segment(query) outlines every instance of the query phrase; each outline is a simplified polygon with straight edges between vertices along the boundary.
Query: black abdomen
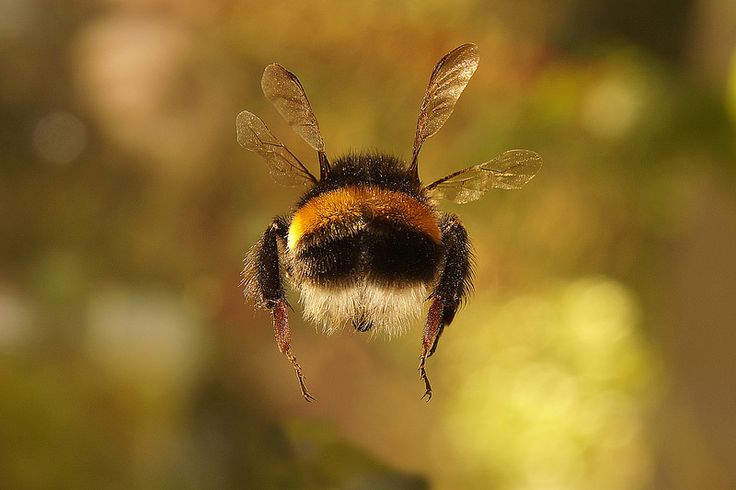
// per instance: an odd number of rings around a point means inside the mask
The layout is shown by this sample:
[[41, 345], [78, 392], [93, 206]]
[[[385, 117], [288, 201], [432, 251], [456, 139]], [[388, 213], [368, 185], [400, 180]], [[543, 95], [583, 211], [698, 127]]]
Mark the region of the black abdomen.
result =
[[332, 237], [327, 234], [300, 249], [296, 257], [298, 267], [303, 278], [323, 286], [349, 284], [365, 278], [380, 284], [397, 285], [421, 282], [428, 283], [434, 279], [441, 259], [442, 245], [438, 243], [430, 236], [418, 229], [379, 218], [375, 218], [362, 226], [349, 236]]

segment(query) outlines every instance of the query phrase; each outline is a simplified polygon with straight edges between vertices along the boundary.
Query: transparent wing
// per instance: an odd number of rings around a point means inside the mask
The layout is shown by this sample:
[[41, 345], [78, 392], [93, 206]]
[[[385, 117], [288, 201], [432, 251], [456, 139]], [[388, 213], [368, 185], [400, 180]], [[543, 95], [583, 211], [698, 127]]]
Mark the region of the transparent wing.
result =
[[445, 55], [436, 65], [430, 77], [429, 83], [423, 98], [418, 119], [413, 147], [411, 167], [416, 171], [418, 155], [425, 140], [433, 135], [441, 128], [452, 113], [458, 99], [476, 70], [479, 60], [478, 47], [473, 44], [464, 44]]
[[477, 200], [488, 190], [493, 188], [506, 189], [519, 189], [531, 180], [537, 173], [542, 165], [542, 157], [535, 152], [527, 150], [509, 150], [487, 162], [464, 169], [449, 175], [430, 184], [425, 187], [431, 197], [435, 199], [447, 199], [461, 204]]
[[317, 182], [316, 178], [309, 171], [269, 130], [262, 120], [248, 111], [243, 111], [236, 117], [237, 142], [246, 149], [256, 153], [266, 160], [271, 174], [276, 182], [285, 185], [297, 185]]
[[319, 126], [303, 87], [297, 77], [282, 66], [275, 63], [266, 67], [261, 82], [263, 92], [294, 131], [298, 134], [314, 149], [319, 152], [324, 153], [325, 149]]

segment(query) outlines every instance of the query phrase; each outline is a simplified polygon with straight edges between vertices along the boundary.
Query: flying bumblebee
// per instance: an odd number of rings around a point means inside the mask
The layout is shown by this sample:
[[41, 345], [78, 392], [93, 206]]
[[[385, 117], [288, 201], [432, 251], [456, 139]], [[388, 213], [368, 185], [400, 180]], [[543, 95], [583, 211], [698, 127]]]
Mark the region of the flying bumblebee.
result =
[[271, 312], [278, 349], [288, 358], [296, 373], [303, 397], [309, 402], [314, 399], [306, 387], [303, 372], [291, 350], [285, 283], [287, 278], [300, 295], [305, 317], [331, 334], [348, 325], [360, 332], [378, 332], [393, 335], [402, 333], [421, 316], [425, 301], [429, 302], [420, 355], [419, 374], [425, 386], [424, 397], [431, 398], [432, 390], [425, 368], [427, 359], [435, 352], [441, 335], [472, 288], [472, 252], [467, 233], [457, 216], [438, 211], [436, 201], [444, 198], [461, 204], [478, 199], [490, 188], [518, 189], [531, 180], [542, 166], [541, 156], [529, 150], [508, 150], [490, 161], [466, 168], [424, 186], [418, 175], [418, 159], [423, 143], [443, 126], [478, 65], [478, 47], [467, 43], [446, 54], [435, 66], [421, 104], [409, 165], [396, 156], [380, 153], [352, 153], [329, 162], [316, 117], [297, 77], [277, 63], [266, 67], [262, 80], [262, 91], [293, 130], [317, 152], [319, 177], [315, 176], [254, 114], [243, 110], [236, 118], [238, 144], [264, 158], [275, 181], [285, 184], [305, 184], [308, 188], [289, 216], [275, 218], [246, 256], [242, 282], [245, 297]]

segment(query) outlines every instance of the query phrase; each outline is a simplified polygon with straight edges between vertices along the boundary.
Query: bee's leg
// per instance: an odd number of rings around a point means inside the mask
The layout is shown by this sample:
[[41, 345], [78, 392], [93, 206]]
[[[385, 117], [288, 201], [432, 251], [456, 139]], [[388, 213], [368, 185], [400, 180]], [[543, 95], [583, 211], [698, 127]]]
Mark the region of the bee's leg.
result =
[[296, 373], [302, 394], [306, 401], [311, 401], [315, 398], [310, 394], [305, 384], [305, 378], [295, 356], [290, 352], [290, 344], [291, 338], [287, 310], [288, 305], [285, 295], [282, 272], [284, 267], [279, 249], [279, 240], [284, 246], [288, 231], [288, 225], [284, 219], [279, 217], [274, 220], [252, 252], [252, 276], [256, 295], [260, 296], [260, 303], [271, 311], [276, 341], [279, 351], [288, 358]]
[[443, 328], [442, 321], [442, 312], [444, 308], [444, 303], [440, 298], [434, 297], [432, 300], [425, 325], [422, 346], [422, 353], [420, 357], [419, 374], [425, 385], [425, 392], [422, 398], [427, 397], [428, 402], [432, 396], [432, 388], [426, 373], [425, 365], [427, 359], [432, 353]]
[[472, 287], [472, 253], [466, 230], [455, 215], [446, 214], [441, 219], [440, 226], [444, 251], [441, 276], [431, 296], [431, 302], [423, 334], [422, 351], [420, 358], [419, 373], [425, 384], [425, 397], [429, 400], [432, 396], [432, 389], [425, 370], [426, 361], [435, 351], [444, 328], [451, 323], [459, 306]]

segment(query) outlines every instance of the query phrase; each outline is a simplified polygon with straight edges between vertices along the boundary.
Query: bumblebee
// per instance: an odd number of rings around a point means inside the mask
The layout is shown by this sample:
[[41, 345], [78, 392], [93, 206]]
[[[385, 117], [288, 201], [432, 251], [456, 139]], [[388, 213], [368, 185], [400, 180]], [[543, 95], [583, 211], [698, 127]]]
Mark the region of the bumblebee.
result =
[[460, 204], [478, 199], [490, 188], [518, 189], [531, 180], [542, 166], [541, 156], [529, 150], [508, 150], [490, 161], [466, 168], [424, 186], [418, 175], [418, 157], [424, 142], [442, 127], [479, 64], [478, 47], [467, 43], [443, 56], [433, 69], [420, 108], [410, 162], [385, 153], [351, 153], [329, 162], [316, 117], [298, 77], [276, 63], [265, 68], [261, 90], [294, 131], [318, 153], [319, 177], [315, 176], [254, 114], [244, 110], [236, 118], [238, 144], [264, 158], [275, 181], [284, 184], [304, 184], [308, 188], [289, 216], [276, 217], [246, 256], [242, 283], [246, 298], [270, 311], [278, 347], [294, 368], [303, 397], [308, 401], [315, 399], [306, 387], [303, 372], [291, 350], [285, 286], [286, 278], [299, 293], [305, 317], [329, 334], [349, 326], [360, 332], [380, 332], [391, 336], [403, 333], [421, 316], [425, 301], [429, 303], [422, 339], [419, 372], [425, 387], [423, 398], [431, 399], [432, 389], [425, 367], [427, 360], [435, 351], [441, 336], [472, 288], [472, 254], [468, 233], [456, 215], [439, 212], [436, 202], [444, 198]]

